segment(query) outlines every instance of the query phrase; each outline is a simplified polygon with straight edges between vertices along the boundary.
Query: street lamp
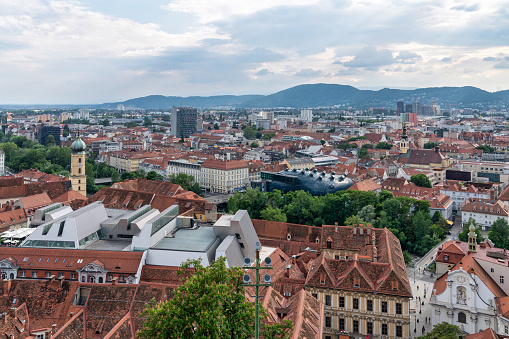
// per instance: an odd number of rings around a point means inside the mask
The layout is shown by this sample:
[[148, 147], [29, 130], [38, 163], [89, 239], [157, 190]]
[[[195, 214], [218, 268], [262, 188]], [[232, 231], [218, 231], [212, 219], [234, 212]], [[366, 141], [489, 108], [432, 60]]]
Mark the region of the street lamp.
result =
[[244, 258], [244, 269], [254, 269], [255, 271], [256, 280], [254, 284], [251, 283], [251, 279], [249, 275], [245, 274], [243, 278], [243, 282], [245, 286], [255, 286], [256, 290], [255, 297], [256, 298], [255, 305], [255, 339], [259, 339], [259, 330], [260, 326], [259, 321], [259, 287], [265, 287], [272, 286], [271, 280], [271, 276], [269, 274], [265, 274], [263, 278], [263, 283], [260, 283], [260, 275], [259, 270], [272, 269], [272, 262], [270, 257], [266, 257], [264, 260], [265, 267], [260, 266], [260, 260], [259, 253], [261, 248], [261, 244], [257, 241], [255, 245], [256, 251], [256, 266], [251, 267], [251, 258]]

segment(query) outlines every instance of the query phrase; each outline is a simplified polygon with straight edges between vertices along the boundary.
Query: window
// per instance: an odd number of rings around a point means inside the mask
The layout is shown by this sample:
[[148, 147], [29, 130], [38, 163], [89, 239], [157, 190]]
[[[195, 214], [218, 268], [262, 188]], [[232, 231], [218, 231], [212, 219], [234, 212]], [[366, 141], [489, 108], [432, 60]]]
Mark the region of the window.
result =
[[504, 283], [504, 276], [500, 276], [500, 283]]
[[76, 278], [76, 273], [71, 273], [70, 278], [71, 279], [75, 280]]
[[459, 312], [458, 315], [458, 321], [459, 323], [463, 323], [466, 324], [466, 314], [462, 312]]
[[359, 299], [357, 298], [353, 298], [353, 309], [359, 309]]
[[367, 311], [373, 311], [373, 301], [371, 300], [367, 300]]
[[345, 329], [345, 319], [341, 318], [339, 320], [339, 329], [340, 331], [344, 331]]
[[507, 326], [504, 327], [504, 332], [505, 334], [509, 334], [509, 327]]
[[38, 271], [32, 271], [32, 278], [37, 278], [37, 274], [38, 276], [37, 272]]
[[237, 233], [235, 234], [237, 239], [241, 239], [241, 235]]
[[58, 274], [58, 278], [60, 278], [64, 277], [64, 273], [63, 272], [59, 272]]
[[359, 331], [359, 321], [357, 320], [353, 320], [353, 331], [354, 333], [358, 333]]
[[444, 258], [445, 261], [448, 261], [449, 259], [448, 255], [445, 255]]
[[330, 249], [332, 248], [332, 241], [331, 240], [327, 240], [327, 248]]
[[124, 277], [122, 274], [119, 278], [119, 282], [124, 282]]
[[402, 304], [400, 303], [396, 303], [396, 314], [401, 315], [402, 313]]
[[373, 323], [371, 322], [367, 322], [367, 334], [373, 334]]
[[402, 337], [402, 327], [401, 325], [397, 325], [396, 328], [396, 337]]
[[388, 335], [388, 328], [387, 324], [382, 324], [382, 331], [381, 329], [382, 335]]
[[25, 278], [26, 275], [26, 271], [20, 271], [20, 276], [21, 278]]
[[77, 263], [82, 263], [83, 261], [83, 259], [79, 259], [78, 258]]
[[491, 268], [491, 272], [493, 273], [494, 272], [494, 268]]
[[382, 301], [381, 306], [381, 312], [386, 313], [387, 313], [387, 303], [386, 301]]
[[345, 306], [345, 297], [341, 296], [339, 298], [339, 306], [340, 308], [344, 308]]
[[331, 318], [330, 316], [326, 316], [325, 319], [325, 327], [326, 327], [330, 328], [331, 326]]
[[331, 306], [331, 297], [330, 295], [326, 295], [325, 298], [325, 305], [327, 306]]

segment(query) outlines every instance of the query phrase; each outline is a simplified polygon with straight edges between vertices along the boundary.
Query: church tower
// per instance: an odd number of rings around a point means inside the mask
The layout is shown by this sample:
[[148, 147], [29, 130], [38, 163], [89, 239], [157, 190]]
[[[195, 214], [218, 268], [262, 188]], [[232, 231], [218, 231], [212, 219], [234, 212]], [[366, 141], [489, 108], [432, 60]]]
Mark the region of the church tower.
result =
[[72, 190], [77, 191], [86, 197], [86, 183], [85, 166], [86, 154], [85, 156], [86, 145], [79, 136], [71, 145], [71, 169], [70, 174], [71, 184]]
[[400, 143], [400, 154], [404, 154], [408, 152], [409, 148], [409, 143], [407, 134], [406, 125], [407, 124], [403, 123], [403, 132]]
[[477, 245], [476, 238], [477, 238], [476, 229], [473, 223], [471, 223], [469, 228], [468, 239], [468, 252], [477, 252], [476, 247], [477, 249]]

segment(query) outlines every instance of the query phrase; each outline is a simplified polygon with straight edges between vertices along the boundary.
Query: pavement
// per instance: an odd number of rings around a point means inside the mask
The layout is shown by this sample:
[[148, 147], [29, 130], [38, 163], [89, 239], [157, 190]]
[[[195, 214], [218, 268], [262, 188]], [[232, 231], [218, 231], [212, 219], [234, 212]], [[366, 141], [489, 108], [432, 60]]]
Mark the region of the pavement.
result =
[[414, 338], [421, 336], [432, 330], [431, 320], [432, 310], [431, 306], [429, 303], [431, 292], [435, 279], [435, 273], [431, 278], [431, 273], [418, 268], [406, 268], [409, 275], [410, 283], [412, 287], [413, 300], [410, 301], [410, 335]]

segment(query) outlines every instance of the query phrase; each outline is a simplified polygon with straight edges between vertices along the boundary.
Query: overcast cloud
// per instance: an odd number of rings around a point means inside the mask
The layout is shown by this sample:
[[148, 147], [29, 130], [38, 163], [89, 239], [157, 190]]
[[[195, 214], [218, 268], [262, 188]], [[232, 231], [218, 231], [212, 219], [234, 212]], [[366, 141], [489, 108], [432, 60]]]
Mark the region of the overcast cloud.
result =
[[267, 94], [304, 83], [334, 83], [373, 88], [378, 87], [476, 86], [491, 91], [508, 89], [509, 63], [509, 17], [506, 0], [474, 1], [436, 0], [366, 0], [362, 1], [314, 0], [213, 0], [26, 0], [20, 1], [0, 0], [0, 103], [101, 103], [154, 94], [172, 95]]

